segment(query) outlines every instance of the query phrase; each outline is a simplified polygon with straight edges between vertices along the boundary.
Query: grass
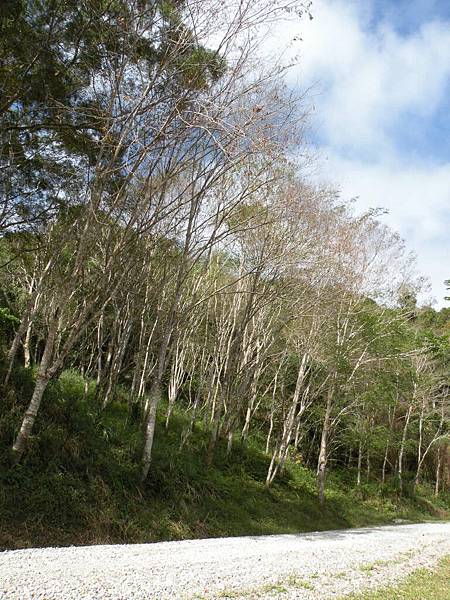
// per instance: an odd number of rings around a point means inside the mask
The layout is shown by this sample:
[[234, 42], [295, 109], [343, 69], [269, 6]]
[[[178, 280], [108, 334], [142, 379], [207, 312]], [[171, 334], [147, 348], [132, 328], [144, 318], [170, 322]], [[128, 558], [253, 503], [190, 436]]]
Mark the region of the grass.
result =
[[[231, 600], [235, 598], [247, 598], [251, 600], [268, 596], [272, 596], [277, 597], [288, 593], [294, 589], [315, 590], [314, 586], [306, 580], [300, 579], [295, 575], [291, 575], [285, 579], [261, 585], [262, 586], [247, 589], [225, 590], [218, 593], [215, 593], [213, 597], [216, 598]], [[195, 596], [196, 600], [200, 600], [201, 599]], [[207, 597], [203, 597], [202, 600], [209, 598]]]
[[231, 454], [227, 457], [225, 443], [219, 444], [213, 466], [205, 468], [205, 452], [209, 433], [199, 424], [186, 445], [180, 450], [180, 435], [187, 424], [184, 415], [176, 410], [168, 430], [164, 426], [164, 405], [158, 417], [150, 476], [144, 485], [140, 485], [138, 463], [142, 445], [142, 434], [139, 415], [128, 416], [126, 391], [119, 387], [116, 400], [103, 413], [96, 404], [92, 385], [85, 396], [83, 382], [78, 374], [67, 370], [46, 392], [30, 446], [23, 462], [15, 467], [10, 468], [8, 453], [33, 387], [33, 372], [18, 368], [14, 373], [13, 384], [4, 394], [0, 408], [0, 548], [101, 543], [125, 543], [225, 536], [303, 532], [389, 523], [397, 518], [418, 521], [434, 517], [445, 518], [449, 500], [444, 497], [435, 501], [431, 495], [399, 501], [389, 489], [369, 484], [359, 491], [351, 487], [355, 474], [344, 471], [332, 471], [327, 481], [327, 500], [324, 508], [318, 505], [314, 472], [299, 464], [289, 463], [283, 476], [268, 490], [264, 484], [269, 459], [263, 450], [263, 440], [253, 437], [246, 446], [236, 441]]
[[421, 569], [413, 573], [407, 580], [397, 587], [389, 587], [371, 591], [358, 595], [345, 596], [345, 600], [450, 600], [450, 555], [442, 560], [436, 568], [429, 570], [425, 569]]
[[311, 590], [311, 591], [315, 589], [313, 583], [312, 585], [309, 581], [302, 579], [300, 579], [294, 575], [286, 579], [286, 584], [291, 588], [298, 588], [296, 589], [302, 588], [307, 590]]
[[395, 564], [399, 559], [394, 559], [390, 560], [378, 560], [371, 563], [367, 563], [360, 566], [359, 569], [361, 572], [370, 573], [377, 569], [377, 568], [385, 566], [391, 564]]
[[276, 595], [288, 593], [288, 589], [283, 585], [279, 583], [269, 583], [256, 588], [242, 590], [224, 590], [218, 593], [214, 594], [214, 598], [219, 598], [225, 600], [232, 600], [236, 598], [248, 598], [250, 599], [261, 596], [261, 594], [268, 595]]

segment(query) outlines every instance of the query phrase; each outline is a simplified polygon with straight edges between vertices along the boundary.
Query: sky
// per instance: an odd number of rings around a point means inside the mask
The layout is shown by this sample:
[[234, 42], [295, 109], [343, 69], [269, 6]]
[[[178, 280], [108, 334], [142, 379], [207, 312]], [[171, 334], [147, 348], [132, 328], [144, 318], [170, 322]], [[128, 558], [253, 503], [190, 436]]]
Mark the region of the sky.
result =
[[287, 21], [278, 24], [267, 41], [267, 48], [279, 49], [281, 39], [299, 59], [288, 75], [288, 84], [303, 90], [310, 87], [310, 101], [313, 106], [311, 136], [318, 151], [321, 174], [340, 190], [343, 198], [356, 198], [357, 208], [384, 207], [388, 212], [382, 219], [401, 234], [410, 249], [417, 254], [419, 271], [431, 280], [431, 291], [422, 301], [434, 296], [437, 308], [447, 306], [444, 279], [450, 279], [450, 4], [447, 0], [313, 0], [311, 11], [313, 19], [303, 18], [301, 22]]

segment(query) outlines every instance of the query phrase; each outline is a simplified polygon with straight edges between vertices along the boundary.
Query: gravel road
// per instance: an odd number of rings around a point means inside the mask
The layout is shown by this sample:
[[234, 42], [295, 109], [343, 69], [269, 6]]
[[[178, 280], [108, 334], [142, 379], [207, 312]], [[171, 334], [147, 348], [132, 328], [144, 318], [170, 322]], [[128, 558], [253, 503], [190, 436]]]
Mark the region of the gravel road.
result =
[[272, 598], [318, 600], [335, 597], [368, 587], [384, 585], [400, 579], [421, 566], [430, 566], [450, 551], [450, 523], [399, 525], [303, 534], [213, 539], [136, 545], [122, 545], [15, 550], [0, 553], [0, 600], [92, 600], [209, 599], [218, 598], [249, 599]]

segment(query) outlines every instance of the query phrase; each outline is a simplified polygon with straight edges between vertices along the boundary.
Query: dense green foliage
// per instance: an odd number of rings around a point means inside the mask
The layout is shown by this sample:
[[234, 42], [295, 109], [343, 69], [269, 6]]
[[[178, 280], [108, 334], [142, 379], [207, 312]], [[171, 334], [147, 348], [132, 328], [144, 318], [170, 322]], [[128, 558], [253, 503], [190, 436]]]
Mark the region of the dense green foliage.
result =
[[[246, 445], [238, 444], [227, 457], [225, 446], [220, 447], [213, 467], [206, 469], [203, 454], [207, 440], [205, 429], [198, 427], [188, 445], [180, 452], [178, 443], [185, 417], [177, 412], [169, 430], [165, 429], [163, 412], [158, 419], [158, 435], [154, 453], [152, 477], [142, 486], [139, 480], [138, 460], [142, 436], [138, 420], [128, 418], [125, 390], [120, 390], [116, 401], [103, 413], [93, 399], [94, 387], [92, 383], [86, 398], [83, 381], [74, 371], [67, 371], [47, 391], [46, 401], [37, 428], [38, 432], [23, 463], [11, 470], [2, 462], [0, 481], [0, 547], [123, 542], [138, 542], [229, 535], [262, 534], [330, 529], [388, 522], [399, 518], [417, 520], [446, 517], [449, 495], [434, 499], [429, 486], [423, 486], [417, 498], [397, 499], [393, 481], [380, 488], [373, 479], [356, 490], [354, 469], [334, 472], [329, 481], [329, 500], [323, 509], [318, 505], [314, 472], [295, 462], [289, 462], [284, 475], [268, 490], [264, 484], [269, 458], [264, 452], [264, 442], [257, 436]], [[33, 387], [31, 370], [17, 369], [0, 417], [1, 454], [4, 462], [17, 423]]]
[[[111, 172], [106, 186], [111, 194], [120, 188], [127, 165], [124, 156], [130, 141], [122, 138], [124, 131], [117, 123], [128, 118], [132, 108], [128, 102], [118, 102], [112, 88], [120, 86], [122, 95], [138, 94], [140, 86], [152, 81], [156, 89], [164, 84], [164, 111], [179, 105], [180, 90], [187, 107], [191, 93], [205, 87], [223, 73], [224, 64], [220, 56], [200, 46], [179, 15], [185, 2], [164, 0], [148, 2], [69, 0], [14, 0], [0, 3], [0, 154], [2, 206], [0, 213], [0, 231], [35, 228], [46, 222], [67, 204], [70, 196], [82, 195], [86, 180], [100, 177], [99, 162]], [[152, 127], [159, 127], [159, 117], [155, 111]], [[143, 68], [148, 76], [142, 79], [137, 75]]]

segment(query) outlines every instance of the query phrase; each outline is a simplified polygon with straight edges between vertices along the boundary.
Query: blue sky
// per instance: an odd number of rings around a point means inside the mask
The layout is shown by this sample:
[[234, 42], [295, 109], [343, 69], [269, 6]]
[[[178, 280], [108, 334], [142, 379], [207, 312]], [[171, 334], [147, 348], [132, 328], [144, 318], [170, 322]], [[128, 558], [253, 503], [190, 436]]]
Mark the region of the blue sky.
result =
[[[414, 110], [404, 109], [403, 114], [399, 115], [390, 132], [391, 141], [405, 157], [409, 155], [412, 160], [423, 157], [437, 161], [449, 161], [450, 155], [450, 106], [446, 99], [450, 97], [450, 78], [443, 89], [441, 97], [444, 101], [439, 103], [432, 111], [419, 114], [415, 114]], [[377, 36], [377, 32], [384, 27], [390, 28], [398, 34], [403, 40], [414, 39], [425, 25], [434, 22], [450, 28], [450, 1], [436, 0], [360, 0], [359, 5], [363, 16], [366, 11], [367, 17], [361, 20], [362, 29], [369, 35]]]
[[450, 278], [450, 1], [439, 0], [313, 0], [312, 10], [313, 20], [304, 19], [299, 23], [282, 23], [272, 33], [270, 47], [279, 49], [281, 40], [293, 39], [299, 32], [302, 41], [293, 46], [291, 52], [299, 55], [299, 62], [289, 73], [288, 84], [304, 89], [312, 85], [311, 102], [314, 106], [311, 134], [318, 147], [323, 176], [338, 187], [346, 198], [358, 197], [357, 205], [362, 210], [369, 207], [385, 207], [389, 212], [383, 219], [401, 234], [410, 249], [417, 253], [419, 272], [429, 277], [438, 307], [447, 305], [443, 299], [446, 293], [443, 281]]
[[408, 35], [418, 30], [423, 23], [432, 19], [436, 19], [444, 22], [450, 20], [450, 3], [446, 0], [371, 0], [373, 1], [360, 0], [360, 4], [366, 5], [370, 14], [370, 23], [375, 26], [382, 22], [388, 23], [397, 31], [403, 35]]

